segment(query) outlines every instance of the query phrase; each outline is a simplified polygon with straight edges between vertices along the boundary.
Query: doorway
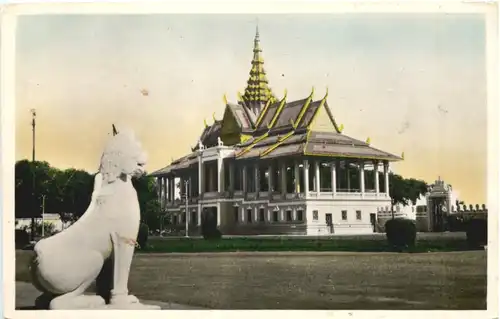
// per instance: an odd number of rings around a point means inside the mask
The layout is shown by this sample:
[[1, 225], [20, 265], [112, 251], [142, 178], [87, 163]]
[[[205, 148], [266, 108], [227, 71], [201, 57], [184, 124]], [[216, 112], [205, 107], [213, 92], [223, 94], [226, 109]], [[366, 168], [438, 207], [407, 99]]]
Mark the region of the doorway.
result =
[[430, 203], [431, 209], [430, 213], [431, 223], [431, 230], [434, 232], [441, 232], [445, 231], [445, 226], [446, 228], [445, 221], [445, 212], [446, 208], [444, 208], [445, 204], [446, 203], [444, 198], [433, 198]]
[[376, 213], [370, 213], [370, 222], [372, 226], [373, 232], [376, 232]]
[[202, 218], [202, 227], [218, 228], [217, 227], [218, 222], [217, 217], [217, 207], [205, 207], [204, 209], [203, 207]]
[[332, 214], [331, 213], [327, 213], [325, 216], [327, 228], [329, 233], [332, 234], [333, 234], [334, 231], [333, 228]]

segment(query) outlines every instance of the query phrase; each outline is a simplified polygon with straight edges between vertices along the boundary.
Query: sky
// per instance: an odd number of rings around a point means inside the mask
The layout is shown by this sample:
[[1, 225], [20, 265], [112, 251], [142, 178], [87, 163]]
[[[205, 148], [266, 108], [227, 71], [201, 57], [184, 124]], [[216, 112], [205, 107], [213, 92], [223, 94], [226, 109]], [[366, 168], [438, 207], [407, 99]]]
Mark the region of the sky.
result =
[[344, 134], [363, 140], [370, 136], [372, 146], [399, 155], [405, 152], [405, 160], [393, 165], [394, 170], [405, 177], [419, 178], [431, 183], [440, 177], [460, 192], [461, 200], [473, 204], [486, 202], [487, 121], [486, 94], [485, 20], [483, 16], [470, 14], [418, 14], [346, 13], [342, 14], [264, 15], [60, 15], [23, 16], [18, 19], [16, 46], [16, 159], [31, 158], [31, 108], [37, 109], [36, 158], [59, 168], [73, 167], [95, 172], [112, 123], [121, 123], [134, 130], [149, 155], [148, 171], [152, 172], [169, 164], [172, 159], [185, 155], [197, 142], [205, 119], [211, 124], [213, 112], [218, 120], [224, 112], [223, 94], [231, 101], [236, 101], [238, 91], [243, 92], [248, 78], [256, 26], [258, 22], [265, 66], [272, 91], [280, 98], [287, 89], [289, 101], [307, 97], [314, 86], [317, 99], [322, 98], [328, 86], [328, 103], [337, 122], [344, 125]]

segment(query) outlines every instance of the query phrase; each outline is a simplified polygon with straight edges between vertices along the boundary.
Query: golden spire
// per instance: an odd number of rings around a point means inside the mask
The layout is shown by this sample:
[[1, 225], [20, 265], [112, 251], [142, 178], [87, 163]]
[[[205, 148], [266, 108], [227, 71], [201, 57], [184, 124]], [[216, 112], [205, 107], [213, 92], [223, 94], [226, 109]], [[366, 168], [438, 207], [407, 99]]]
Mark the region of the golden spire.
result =
[[338, 128], [340, 132], [341, 133], [342, 133], [344, 129], [344, 125], [342, 124], [340, 124], [340, 126]]
[[266, 73], [263, 66], [264, 62], [261, 54], [259, 29], [257, 24], [253, 52], [253, 58], [251, 64], [251, 68], [248, 81], [243, 95], [243, 99], [250, 108], [258, 115], [266, 103], [271, 99], [271, 103], [277, 101], [277, 100], [269, 87]]
[[216, 122], [215, 113], [215, 111], [212, 115], [212, 116], [214, 123]]
[[227, 97], [225, 93], [223, 96], [223, 98], [224, 104], [227, 105], [228, 103]]
[[405, 152], [403, 151], [401, 155], [401, 157], [404, 161], [405, 157]]
[[371, 140], [369, 136], [366, 140], [366, 144], [370, 145], [371, 144]]
[[204, 119], [204, 126], [207, 127], [208, 127], [208, 125], [206, 119]]

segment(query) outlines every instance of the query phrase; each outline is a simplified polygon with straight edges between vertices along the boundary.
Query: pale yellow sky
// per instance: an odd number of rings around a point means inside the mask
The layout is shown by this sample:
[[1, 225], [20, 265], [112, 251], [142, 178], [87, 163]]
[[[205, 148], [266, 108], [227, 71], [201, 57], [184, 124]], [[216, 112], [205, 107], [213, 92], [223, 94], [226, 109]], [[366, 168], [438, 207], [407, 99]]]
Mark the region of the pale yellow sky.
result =
[[[256, 15], [145, 15], [137, 16], [37, 16], [20, 18], [18, 25], [16, 66], [17, 70], [16, 159], [31, 158], [30, 108], [37, 108], [37, 158], [60, 168], [74, 167], [95, 171], [101, 152], [112, 123], [123, 123], [135, 130], [149, 154], [148, 170], [153, 171], [167, 165], [171, 159], [184, 155], [194, 146], [203, 127], [203, 118], [211, 122], [213, 111], [219, 119], [224, 109], [222, 97], [225, 92], [234, 102], [237, 91], [243, 91], [250, 67]], [[345, 126], [344, 134], [364, 140], [369, 136], [373, 146], [399, 155], [404, 152], [406, 160], [393, 166], [398, 173], [432, 182], [439, 176], [460, 191], [461, 199], [473, 204], [486, 202], [486, 88], [484, 19], [480, 15], [398, 14], [327, 14], [321, 15], [265, 15], [259, 17], [261, 45], [270, 84], [278, 98], [288, 89], [288, 100], [306, 97], [314, 85], [319, 98], [329, 88], [328, 102], [337, 121]], [[142, 88], [149, 91], [148, 97], [141, 94]]]

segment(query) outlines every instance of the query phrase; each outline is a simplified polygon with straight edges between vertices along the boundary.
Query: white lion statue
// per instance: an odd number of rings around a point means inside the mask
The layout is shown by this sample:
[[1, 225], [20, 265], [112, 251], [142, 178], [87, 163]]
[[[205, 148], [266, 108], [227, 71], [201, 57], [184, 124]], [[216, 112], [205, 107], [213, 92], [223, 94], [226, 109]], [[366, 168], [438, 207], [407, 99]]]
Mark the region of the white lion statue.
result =
[[[95, 178], [91, 203], [80, 219], [68, 228], [53, 236], [40, 240], [34, 247], [35, 254], [31, 266], [33, 285], [44, 294], [38, 298], [50, 300], [49, 309], [91, 309], [99, 308], [122, 309], [159, 309], [158, 307], [141, 304], [135, 296], [128, 294], [128, 279], [140, 222], [140, 210], [137, 194], [131, 182], [131, 177], [143, 175], [146, 162], [146, 155], [132, 131], [123, 129], [118, 131], [113, 124], [113, 136], [107, 144], [101, 158], [99, 171]], [[107, 302], [101, 295], [83, 295], [94, 280], [98, 287], [109, 287]]]

